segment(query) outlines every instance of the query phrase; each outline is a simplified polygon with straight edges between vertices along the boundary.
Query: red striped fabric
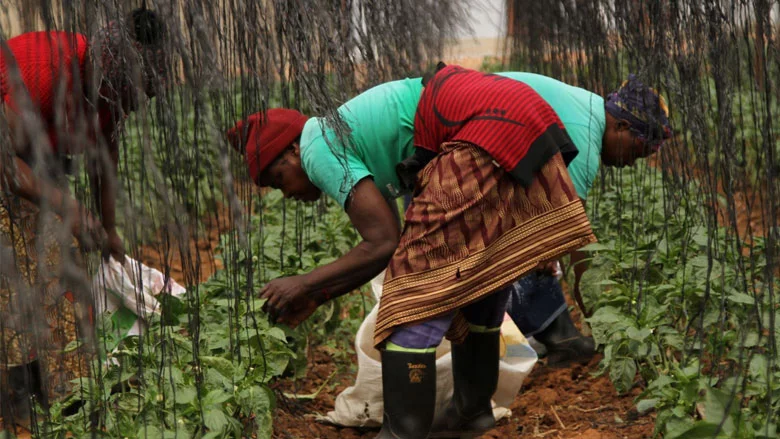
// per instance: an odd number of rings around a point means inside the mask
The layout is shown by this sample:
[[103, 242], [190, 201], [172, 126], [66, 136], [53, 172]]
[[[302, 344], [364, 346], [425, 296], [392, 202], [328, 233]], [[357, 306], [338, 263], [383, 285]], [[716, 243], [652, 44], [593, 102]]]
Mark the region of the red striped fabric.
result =
[[564, 126], [552, 108], [530, 87], [524, 83], [496, 75], [479, 72], [452, 65], [439, 70], [424, 88], [415, 117], [415, 145], [438, 153], [443, 143], [453, 141], [467, 142], [479, 146], [487, 152], [507, 171], [511, 171], [526, 154], [531, 144], [545, 132], [550, 125], [556, 124], [563, 130]]
[[[61, 113], [61, 120], [67, 121], [73, 117], [72, 113], [76, 112], [74, 101], [71, 97], [74, 90], [84, 90], [88, 46], [86, 37], [80, 34], [57, 31], [43, 31], [26, 33], [10, 39], [6, 43], [14, 60], [5, 59], [5, 55], [0, 52], [0, 98], [14, 110], [18, 110], [17, 98], [8, 79], [9, 65], [12, 60], [16, 64], [33, 105], [38, 111], [48, 131], [52, 146], [56, 150], [58, 143], [58, 133], [55, 124], [57, 113]], [[64, 87], [67, 98], [58, 103], [56, 97], [59, 86]]]

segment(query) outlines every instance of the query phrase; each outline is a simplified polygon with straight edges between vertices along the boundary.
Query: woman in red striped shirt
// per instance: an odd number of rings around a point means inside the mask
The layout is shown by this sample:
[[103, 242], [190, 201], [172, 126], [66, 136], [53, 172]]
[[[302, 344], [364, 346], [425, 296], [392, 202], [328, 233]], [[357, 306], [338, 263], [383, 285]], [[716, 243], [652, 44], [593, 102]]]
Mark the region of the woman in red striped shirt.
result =
[[[104, 256], [123, 260], [125, 251], [116, 230], [115, 199], [118, 135], [123, 117], [137, 108], [139, 91], [153, 97], [163, 82], [165, 67], [162, 45], [164, 26], [155, 12], [143, 8], [134, 11], [125, 20], [110, 22], [90, 40], [82, 34], [54, 31], [26, 33], [0, 43], [0, 97], [9, 135], [1, 141], [4, 153], [0, 163], [0, 266], [18, 268], [0, 272], [0, 413], [7, 424], [25, 423], [33, 399], [45, 406], [48, 399], [63, 397], [72, 378], [88, 375], [86, 357], [81, 349], [63, 353], [64, 347], [76, 339], [90, 300], [86, 277], [74, 280], [69, 265], [83, 266], [78, 251], [62, 251], [79, 246], [82, 251], [102, 250]], [[99, 216], [91, 212], [67, 192], [70, 155], [84, 153]], [[73, 257], [64, 262], [59, 255], [70, 253]], [[142, 73], [134, 78], [133, 71]]]

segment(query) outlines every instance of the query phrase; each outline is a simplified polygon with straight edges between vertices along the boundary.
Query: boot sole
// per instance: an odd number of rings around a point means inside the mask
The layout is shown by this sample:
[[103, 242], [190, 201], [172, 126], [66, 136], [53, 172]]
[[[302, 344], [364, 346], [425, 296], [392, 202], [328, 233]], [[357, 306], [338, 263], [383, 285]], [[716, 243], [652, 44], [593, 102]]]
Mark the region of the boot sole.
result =
[[588, 364], [595, 355], [595, 351], [594, 353], [588, 354], [575, 355], [571, 356], [559, 355], [547, 356], [547, 367], [558, 369], [569, 367], [573, 364], [585, 365]]
[[474, 439], [485, 433], [490, 430], [485, 430], [483, 431], [455, 432], [443, 432], [431, 433], [427, 438], [434, 439]]

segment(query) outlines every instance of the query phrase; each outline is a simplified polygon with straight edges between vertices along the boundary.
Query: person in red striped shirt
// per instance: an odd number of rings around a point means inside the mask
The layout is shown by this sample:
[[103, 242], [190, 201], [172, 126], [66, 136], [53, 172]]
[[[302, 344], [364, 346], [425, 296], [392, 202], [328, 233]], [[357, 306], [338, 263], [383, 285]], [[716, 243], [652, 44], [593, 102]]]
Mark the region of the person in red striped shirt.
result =
[[[64, 352], [65, 345], [75, 341], [84, 320], [80, 318], [89, 302], [90, 292], [71, 280], [61, 282], [60, 273], [72, 271], [71, 266], [83, 268], [79, 251], [67, 251], [74, 246], [83, 251], [102, 250], [104, 256], [124, 260], [125, 249], [116, 229], [115, 194], [119, 131], [123, 118], [138, 107], [140, 92], [153, 97], [164, 83], [163, 21], [152, 11], [143, 8], [133, 11], [124, 21], [111, 21], [90, 40], [83, 34], [57, 31], [31, 32], [0, 42], [0, 100], [2, 116], [8, 126], [9, 142], [5, 143], [0, 176], [0, 247], [13, 249], [11, 260], [1, 261], [0, 265], [20, 267], [14, 275], [0, 275], [0, 415], [7, 425], [29, 423], [32, 400], [45, 405], [66, 395], [74, 378], [88, 375], [88, 360], [83, 348]], [[100, 217], [91, 212], [67, 192], [70, 156], [83, 153], [87, 156], [87, 168]], [[60, 254], [73, 254], [72, 261], [61, 261]]]

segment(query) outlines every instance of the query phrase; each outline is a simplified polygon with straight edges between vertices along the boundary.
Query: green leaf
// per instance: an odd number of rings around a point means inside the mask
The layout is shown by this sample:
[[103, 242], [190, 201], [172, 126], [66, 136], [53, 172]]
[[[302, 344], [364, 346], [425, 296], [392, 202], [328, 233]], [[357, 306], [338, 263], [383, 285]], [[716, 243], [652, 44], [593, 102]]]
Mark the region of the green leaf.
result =
[[705, 255], [698, 255], [689, 261], [690, 265], [697, 268], [706, 268], [708, 265], [709, 261], [707, 256]]
[[755, 379], [759, 379], [763, 382], [766, 383], [768, 379], [768, 375], [770, 372], [769, 364], [766, 356], [761, 354], [755, 354], [750, 362], [749, 368], [751, 377]]
[[207, 382], [212, 388], [216, 387], [221, 388], [228, 388], [232, 386], [232, 380], [224, 376], [220, 372], [213, 368], [206, 370], [206, 378]]
[[763, 439], [776, 438], [778, 437], [777, 430], [777, 423], [766, 423], [755, 430], [755, 434], [757, 439]]
[[608, 306], [597, 309], [592, 317], [588, 318], [587, 321], [592, 324], [597, 323], [610, 324], [624, 321], [624, 318], [621, 312], [616, 308]]
[[279, 351], [272, 351], [267, 353], [265, 364], [268, 368], [263, 372], [261, 367], [257, 367], [256, 370], [262, 371], [266, 382], [274, 377], [282, 375], [290, 361], [290, 355]]
[[232, 362], [227, 359], [219, 357], [211, 356], [200, 356], [200, 360], [203, 364], [207, 366], [212, 367], [218, 371], [223, 375], [228, 377], [233, 375], [234, 369]]
[[159, 427], [151, 425], [142, 425], [138, 430], [136, 437], [150, 439], [164, 439], [163, 433]]
[[674, 383], [674, 380], [670, 377], [666, 375], [663, 375], [658, 377], [658, 378], [654, 380], [648, 385], [648, 389], [654, 390], [655, 389], [661, 389], [669, 386]]
[[629, 327], [626, 332], [626, 334], [630, 339], [642, 342], [648, 337], [651, 333], [650, 329], [646, 328], [638, 329], [633, 327]]
[[285, 343], [287, 342], [286, 336], [284, 332], [281, 328], [276, 327], [272, 327], [265, 331], [264, 330], [264, 334], [270, 337], [281, 341]]
[[197, 390], [192, 387], [177, 387], [175, 394], [175, 402], [178, 404], [189, 404], [194, 401], [197, 396]]
[[708, 388], [706, 392], [703, 408], [703, 418], [704, 420], [717, 426], [722, 424], [722, 431], [730, 436], [735, 430], [735, 425], [731, 415], [739, 407], [739, 403], [730, 393], [714, 388]]
[[746, 347], [754, 347], [758, 345], [759, 340], [759, 336], [758, 332], [754, 331], [750, 331], [745, 337], [744, 343], [743, 346]]
[[735, 291], [731, 291], [727, 296], [727, 300], [735, 303], [751, 305], [755, 305], [755, 299], [751, 296], [745, 293]]
[[714, 424], [706, 421], [697, 421], [691, 428], [684, 432], [684, 436], [678, 436], [687, 439], [694, 439], [733, 438], [729, 434], [724, 434], [723, 430], [719, 430], [718, 424]]
[[203, 399], [203, 406], [208, 407], [220, 405], [229, 400], [233, 397], [233, 395], [221, 389], [216, 389], [209, 392]]
[[118, 395], [115, 401], [118, 409], [131, 413], [138, 413], [143, 408], [144, 404], [144, 399], [142, 395], [137, 393], [131, 392], [126, 392]]
[[640, 414], [644, 414], [651, 410], [655, 408], [660, 399], [656, 398], [653, 398], [651, 399], [646, 399], [640, 400], [637, 404], [637, 410]]
[[666, 432], [664, 436], [665, 439], [688, 438], [685, 434], [693, 427], [693, 420], [689, 418], [685, 417], [686, 418], [673, 418], [668, 420], [666, 424]]
[[628, 392], [633, 385], [634, 380], [637, 371], [635, 362], [633, 359], [625, 358], [621, 358], [615, 360], [610, 367], [610, 378], [618, 392], [622, 394]]
[[222, 432], [224, 428], [228, 425], [228, 421], [227, 417], [223, 411], [219, 409], [212, 409], [206, 411], [204, 415], [204, 423], [208, 429], [212, 432]]
[[588, 245], [585, 245], [587, 246], [581, 248], [580, 251], [593, 252], [598, 251], [602, 251], [611, 250], [611, 248], [603, 244], [599, 243], [592, 243]]
[[255, 419], [255, 423], [257, 430], [257, 439], [271, 439], [273, 432], [273, 417], [271, 412], [267, 412], [263, 414], [258, 414]]

